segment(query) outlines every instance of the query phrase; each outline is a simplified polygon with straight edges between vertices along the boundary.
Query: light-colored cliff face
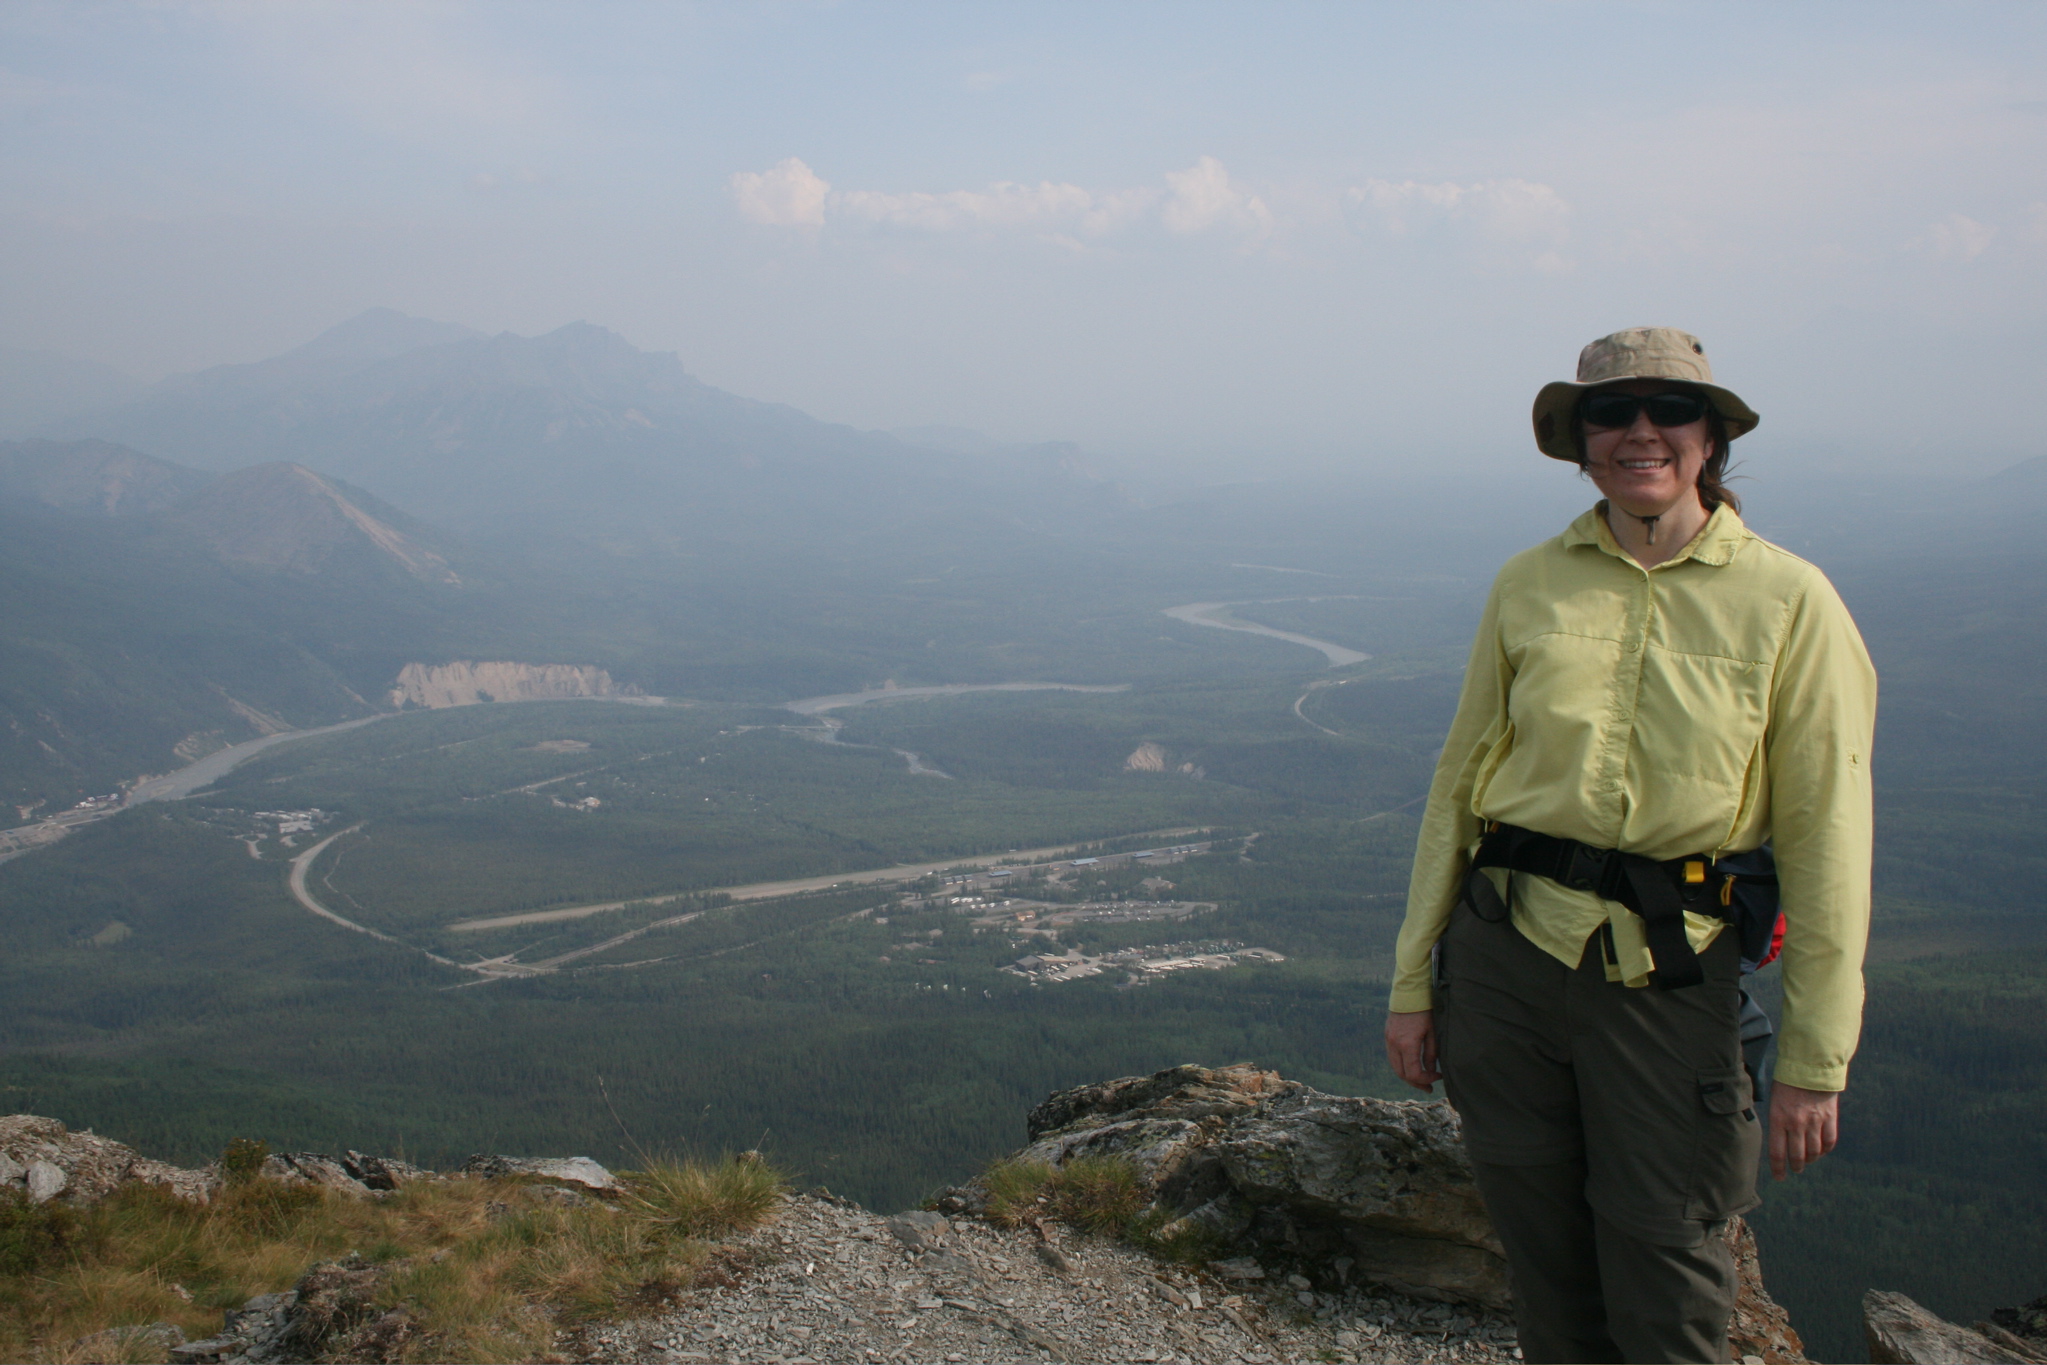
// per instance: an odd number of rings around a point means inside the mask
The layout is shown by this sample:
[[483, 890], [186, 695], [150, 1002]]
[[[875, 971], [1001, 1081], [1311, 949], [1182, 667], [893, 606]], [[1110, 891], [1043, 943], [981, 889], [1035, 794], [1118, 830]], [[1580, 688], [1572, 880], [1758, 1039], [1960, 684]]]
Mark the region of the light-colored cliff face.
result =
[[555, 700], [643, 695], [637, 688], [617, 686], [606, 670], [588, 665], [458, 661], [439, 665], [409, 663], [402, 669], [388, 698], [393, 707], [411, 706], [435, 709], [489, 702]]

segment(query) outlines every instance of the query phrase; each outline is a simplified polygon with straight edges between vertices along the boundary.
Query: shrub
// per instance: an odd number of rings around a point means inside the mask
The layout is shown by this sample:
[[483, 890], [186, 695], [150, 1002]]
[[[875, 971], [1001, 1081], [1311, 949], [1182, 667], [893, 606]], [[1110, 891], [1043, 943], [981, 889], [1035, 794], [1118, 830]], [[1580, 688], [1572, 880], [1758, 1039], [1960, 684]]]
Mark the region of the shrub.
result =
[[268, 1142], [247, 1138], [235, 1138], [227, 1144], [220, 1158], [220, 1166], [224, 1180], [230, 1185], [250, 1183], [258, 1177], [269, 1154]]

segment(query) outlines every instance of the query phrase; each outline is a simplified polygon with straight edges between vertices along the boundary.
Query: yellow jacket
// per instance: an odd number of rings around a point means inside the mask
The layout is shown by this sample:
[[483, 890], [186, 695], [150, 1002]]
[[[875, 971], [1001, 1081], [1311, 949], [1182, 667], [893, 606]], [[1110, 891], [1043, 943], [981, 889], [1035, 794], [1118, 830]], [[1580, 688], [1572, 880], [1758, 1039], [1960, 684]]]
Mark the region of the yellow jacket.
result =
[[[1459, 703], [1427, 800], [1397, 952], [1391, 1009], [1404, 1012], [1431, 1008], [1429, 952], [1443, 932], [1484, 821], [1493, 820], [1662, 860], [1703, 853], [1716, 857], [1773, 843], [1786, 926], [1782, 959], [1784, 1002], [1775, 1076], [1804, 1089], [1841, 1090], [1859, 1036], [1872, 850], [1870, 763], [1877, 678], [1852, 618], [1820, 570], [1749, 532], [1734, 512], [1722, 505], [1688, 546], [1657, 568], [1644, 570], [1613, 540], [1601, 503], [1555, 538], [1514, 557], [1499, 571], [1476, 635]], [[1639, 988], [1653, 965], [1639, 917], [1621, 905], [1523, 873], [1513, 878], [1514, 925], [1534, 943], [1574, 968], [1592, 932], [1612, 924], [1621, 979]], [[1724, 926], [1718, 919], [1687, 915], [1693, 946], [1702, 950]]]

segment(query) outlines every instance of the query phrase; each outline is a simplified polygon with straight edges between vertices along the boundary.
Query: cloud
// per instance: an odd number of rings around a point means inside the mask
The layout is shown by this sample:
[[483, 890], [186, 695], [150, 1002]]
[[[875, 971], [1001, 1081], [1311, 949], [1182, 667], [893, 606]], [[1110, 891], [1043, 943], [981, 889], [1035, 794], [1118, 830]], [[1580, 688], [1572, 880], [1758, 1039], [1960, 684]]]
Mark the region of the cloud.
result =
[[1552, 186], [1509, 177], [1472, 183], [1371, 180], [1345, 190], [1344, 198], [1354, 223], [1403, 238], [1446, 229], [1467, 230], [1501, 243], [1561, 243], [1568, 235], [1571, 207]]
[[1951, 213], [1929, 228], [1922, 241], [1937, 259], [1955, 262], [1969, 262], [1981, 256], [1988, 248], [1998, 229], [1958, 213]]
[[968, 191], [893, 194], [871, 191], [852, 191], [834, 197], [833, 211], [863, 221], [941, 232], [970, 227], [1026, 229], [1065, 229], [1084, 222], [1095, 205], [1091, 193], [1073, 184], [1045, 182], [1032, 186], [1000, 181], [984, 192]]
[[743, 218], [761, 225], [789, 227], [821, 227], [825, 221], [825, 208], [831, 187], [799, 159], [790, 156], [765, 173], [740, 172], [730, 177], [729, 184]]
[[1220, 161], [1211, 156], [1204, 156], [1189, 170], [1165, 174], [1172, 193], [1160, 212], [1162, 224], [1170, 231], [1185, 234], [1225, 227], [1260, 236], [1271, 229], [1273, 216], [1261, 199], [1236, 187]]
[[735, 173], [728, 182], [741, 216], [751, 222], [781, 227], [879, 226], [936, 234], [966, 231], [1021, 233], [1069, 247], [1148, 225], [1181, 235], [1219, 231], [1257, 239], [1271, 231], [1275, 217], [1258, 196], [1237, 185], [1219, 160], [1205, 155], [1189, 170], [1166, 173], [1164, 191], [1152, 185], [1099, 191], [1066, 182], [997, 182], [984, 190], [918, 191], [835, 190], [798, 158], [788, 158], [769, 171]]

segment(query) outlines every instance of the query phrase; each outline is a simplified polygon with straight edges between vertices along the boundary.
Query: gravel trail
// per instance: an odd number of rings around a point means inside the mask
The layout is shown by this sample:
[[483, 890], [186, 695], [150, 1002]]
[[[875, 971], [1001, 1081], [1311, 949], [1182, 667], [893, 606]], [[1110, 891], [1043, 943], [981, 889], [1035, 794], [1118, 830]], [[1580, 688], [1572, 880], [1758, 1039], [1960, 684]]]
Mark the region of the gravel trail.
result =
[[926, 1362], [1222, 1363], [1506, 1361], [1515, 1357], [1511, 1324], [1498, 1315], [1332, 1285], [1316, 1287], [1274, 1268], [1263, 1281], [1234, 1281], [1163, 1264], [1124, 1244], [1049, 1227], [1046, 1239], [1027, 1229], [1008, 1230], [927, 1213], [881, 1216], [828, 1196], [792, 1196], [776, 1221], [723, 1246], [718, 1270], [661, 1315], [606, 1328], [571, 1344], [584, 1360], [619, 1365], [771, 1365], [922, 1365]]

